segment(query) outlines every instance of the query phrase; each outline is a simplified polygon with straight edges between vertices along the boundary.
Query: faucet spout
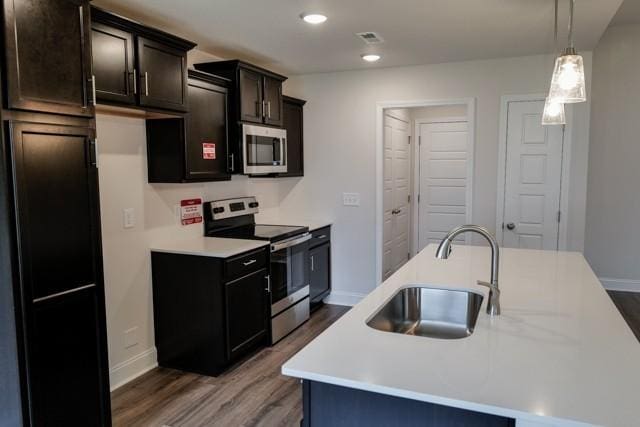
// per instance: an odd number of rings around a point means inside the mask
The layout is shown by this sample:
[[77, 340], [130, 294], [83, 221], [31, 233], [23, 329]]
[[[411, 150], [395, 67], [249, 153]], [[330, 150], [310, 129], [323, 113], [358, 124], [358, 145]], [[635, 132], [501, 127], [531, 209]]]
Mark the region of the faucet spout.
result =
[[476, 233], [484, 237], [488, 242], [491, 248], [491, 275], [490, 282], [478, 282], [478, 284], [489, 287], [489, 297], [487, 305], [487, 313], [491, 315], [500, 315], [500, 305], [499, 300], [500, 292], [498, 284], [499, 268], [499, 247], [495, 238], [486, 228], [475, 225], [462, 225], [451, 230], [443, 239], [440, 243], [436, 251], [436, 258], [441, 259], [448, 259], [452, 251], [452, 241], [459, 235], [468, 232]]

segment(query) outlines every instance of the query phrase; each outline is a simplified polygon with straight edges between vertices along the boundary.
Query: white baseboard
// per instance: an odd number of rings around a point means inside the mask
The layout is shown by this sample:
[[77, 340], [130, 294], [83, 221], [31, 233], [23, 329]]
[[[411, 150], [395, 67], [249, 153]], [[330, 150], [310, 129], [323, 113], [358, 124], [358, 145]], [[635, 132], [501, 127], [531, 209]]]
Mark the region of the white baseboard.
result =
[[330, 294], [323, 300], [327, 304], [339, 305], [344, 306], [352, 306], [356, 304], [362, 300], [366, 295], [366, 294], [355, 293], [349, 292], [332, 290]]
[[615, 291], [640, 292], [640, 280], [617, 279], [600, 277], [599, 279], [605, 289]]
[[113, 391], [143, 374], [158, 366], [157, 361], [157, 355], [156, 348], [152, 347], [114, 366], [110, 370], [110, 389]]

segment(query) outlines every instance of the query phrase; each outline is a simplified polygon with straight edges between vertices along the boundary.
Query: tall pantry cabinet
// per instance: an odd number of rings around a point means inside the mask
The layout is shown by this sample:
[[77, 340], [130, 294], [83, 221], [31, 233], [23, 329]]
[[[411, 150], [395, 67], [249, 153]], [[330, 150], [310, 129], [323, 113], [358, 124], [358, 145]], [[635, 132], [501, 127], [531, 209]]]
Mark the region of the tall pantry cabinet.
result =
[[87, 0], [3, 0], [2, 134], [0, 156], [0, 426], [111, 426], [104, 292], [101, 246], [95, 125], [95, 82], [92, 77], [90, 8]]

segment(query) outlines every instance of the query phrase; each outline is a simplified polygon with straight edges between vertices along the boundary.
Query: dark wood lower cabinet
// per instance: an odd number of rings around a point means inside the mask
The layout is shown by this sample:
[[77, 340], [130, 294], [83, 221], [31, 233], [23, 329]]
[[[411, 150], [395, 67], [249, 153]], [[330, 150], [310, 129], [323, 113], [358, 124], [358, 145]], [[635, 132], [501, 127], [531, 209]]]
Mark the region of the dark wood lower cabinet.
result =
[[0, 304], [1, 342], [15, 345], [12, 354], [2, 354], [0, 371], [8, 372], [9, 388], [14, 388], [16, 377], [20, 385], [20, 410], [11, 399], [0, 399], [0, 415], [19, 412], [24, 424], [34, 426], [109, 426], [111, 422], [105, 315], [96, 160], [92, 129], [87, 121], [86, 127], [65, 126], [42, 123], [5, 122], [4, 168], [0, 168], [1, 224], [10, 230], [0, 237], [3, 263], [9, 262], [9, 274], [3, 275], [2, 294], [12, 297], [12, 302], [4, 301]]
[[515, 427], [515, 420], [508, 418], [414, 400], [391, 396], [313, 381], [304, 380], [303, 385], [303, 416], [302, 427], [337, 427], [341, 426], [358, 427]]
[[33, 425], [40, 426], [103, 426], [110, 425], [110, 405], [105, 396], [109, 389], [108, 380], [103, 374], [107, 356], [103, 346], [104, 320], [104, 308], [95, 286], [63, 296], [35, 303], [32, 309], [32, 318], [28, 326], [31, 331], [27, 350], [29, 355], [29, 371]]
[[323, 299], [331, 292], [331, 247], [330, 242], [331, 230], [330, 226], [311, 231], [312, 238], [310, 241], [309, 259], [310, 269], [310, 300], [311, 310], [313, 311], [323, 305]]
[[235, 267], [237, 259], [244, 259], [245, 254], [228, 259], [168, 253], [152, 252], [152, 268], [155, 340], [160, 366], [208, 375], [216, 376], [241, 357], [258, 347], [267, 344], [269, 328], [268, 323], [269, 294], [267, 290], [267, 282], [269, 253], [265, 248], [249, 253], [251, 258], [257, 260], [241, 272]]

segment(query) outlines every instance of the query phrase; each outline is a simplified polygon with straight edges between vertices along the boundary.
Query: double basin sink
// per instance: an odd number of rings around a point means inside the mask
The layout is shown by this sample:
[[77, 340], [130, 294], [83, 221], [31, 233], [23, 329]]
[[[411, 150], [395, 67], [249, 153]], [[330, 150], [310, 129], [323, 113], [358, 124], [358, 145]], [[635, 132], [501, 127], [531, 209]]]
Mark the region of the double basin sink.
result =
[[417, 286], [410, 286], [401, 289], [366, 322], [368, 326], [381, 331], [443, 339], [456, 339], [468, 337], [473, 333], [484, 296], [476, 292], [454, 289], [445, 289]]

